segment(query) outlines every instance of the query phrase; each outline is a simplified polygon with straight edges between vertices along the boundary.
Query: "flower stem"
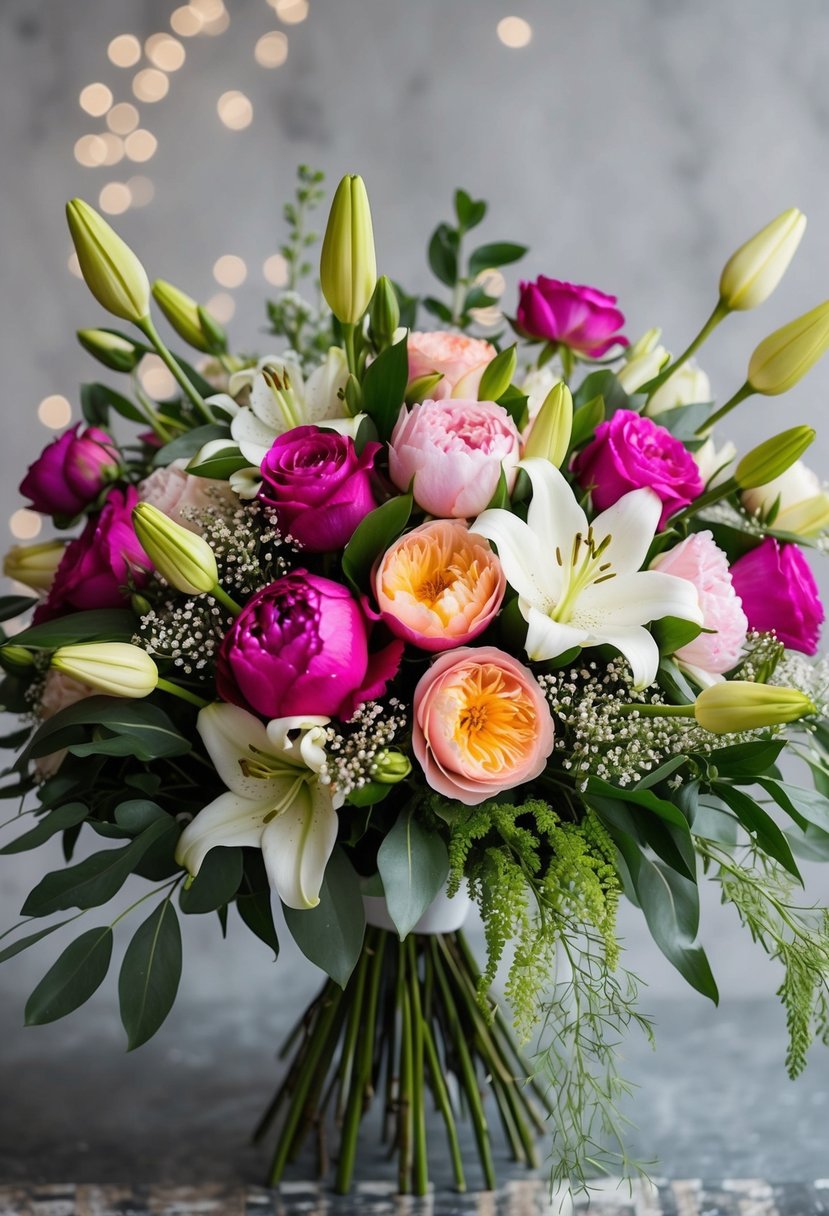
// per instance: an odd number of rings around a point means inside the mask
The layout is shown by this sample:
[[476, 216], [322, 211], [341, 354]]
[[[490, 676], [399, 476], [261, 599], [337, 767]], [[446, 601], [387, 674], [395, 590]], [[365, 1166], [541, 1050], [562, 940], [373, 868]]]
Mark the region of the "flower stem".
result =
[[363, 1015], [358, 1022], [361, 1035], [356, 1057], [356, 1066], [353, 1070], [341, 1140], [340, 1155], [334, 1191], [345, 1195], [350, 1189], [355, 1161], [360, 1123], [364, 1112], [364, 1099], [370, 1084], [374, 1048], [380, 980], [383, 965], [384, 935], [379, 931], [369, 932], [361, 955], [361, 964], [365, 959], [360, 995], [365, 984], [366, 972], [368, 970], [368, 997], [361, 1011]]
[[409, 1194], [411, 1187], [412, 1161], [411, 1157], [412, 1139], [412, 1101], [411, 1097], [413, 1061], [412, 1040], [412, 1023], [410, 997], [406, 981], [406, 944], [401, 942], [398, 953], [398, 1005], [401, 1016], [401, 1035], [399, 1077], [398, 1112], [398, 1189], [401, 1194]]
[[412, 1024], [413, 1087], [412, 1116], [414, 1139], [414, 1195], [421, 1196], [427, 1194], [429, 1185], [426, 1124], [424, 1094], [424, 1040], [416, 941], [414, 934], [410, 934], [405, 944], [408, 948], [409, 976]]
[[729, 400], [702, 425], [701, 425], [694, 434], [699, 435], [707, 431], [744, 400], [756, 392], [747, 381]]
[[175, 696], [181, 700], [193, 705], [200, 709], [206, 708], [209, 702], [188, 690], [162, 678], [159, 678], [156, 686], [159, 690]]
[[242, 609], [223, 589], [219, 584], [216, 584], [210, 593], [214, 599], [228, 610], [234, 617], [238, 617], [241, 613]]
[[730, 311], [722, 301], [718, 300], [717, 304], [710, 316], [698, 334], [684, 351], [655, 377], [650, 380], [637, 391], [641, 393], [647, 393], [649, 398], [692, 356]]
[[355, 342], [355, 325], [343, 323], [342, 325], [343, 343], [347, 361], [348, 371], [357, 377], [357, 364]]
[[149, 315], [137, 323], [181, 388], [205, 423], [215, 423], [215, 418], [209, 406], [204, 400], [164, 343], [158, 333]]
[[[431, 1026], [428, 1020], [422, 1019], [422, 1029], [426, 1061], [430, 1073], [434, 1098], [445, 1122], [449, 1151], [457, 1190], [462, 1193], [467, 1190], [459, 1139], [450, 1099], [437, 1051]], [[427, 981], [433, 975], [431, 953], [427, 949], [424, 954]]]
[[630, 703], [618, 705], [617, 712], [623, 715], [628, 715], [636, 713], [644, 717], [657, 717], [666, 716], [691, 718], [695, 716], [693, 703], [685, 705], [669, 705], [650, 703]]

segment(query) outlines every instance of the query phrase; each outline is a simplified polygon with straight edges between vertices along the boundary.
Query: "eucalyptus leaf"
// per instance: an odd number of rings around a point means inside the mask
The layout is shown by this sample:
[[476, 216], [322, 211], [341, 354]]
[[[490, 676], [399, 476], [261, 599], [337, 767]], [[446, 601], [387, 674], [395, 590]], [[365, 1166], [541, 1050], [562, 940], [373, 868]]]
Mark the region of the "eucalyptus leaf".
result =
[[100, 927], [87, 931], [68, 946], [33, 991], [25, 1007], [25, 1025], [42, 1025], [62, 1018], [86, 1002], [100, 986], [108, 970], [112, 952], [113, 936], [111, 927]]
[[121, 1020], [127, 1034], [129, 1051], [141, 1045], [154, 1035], [166, 1018], [172, 1007], [178, 990], [182, 965], [181, 933], [175, 909], [170, 898], [165, 898], [139, 927], [126, 950], [119, 976], [119, 1000]]
[[22, 952], [45, 937], [75, 920], [79, 914], [41, 929], [18, 940], [0, 951], [0, 963], [4, 962]]
[[180, 459], [190, 460], [205, 444], [213, 440], [222, 439], [230, 440], [229, 428], [226, 424], [216, 423], [209, 423], [194, 428], [185, 432], [158, 450], [153, 459], [153, 467], [165, 467]]
[[89, 815], [87, 806], [79, 802], [73, 802], [52, 810], [38, 821], [35, 826], [0, 849], [0, 854], [4, 855], [20, 853], [39, 846], [57, 833], [82, 822]]
[[411, 494], [404, 494], [391, 499], [367, 515], [360, 523], [346, 546], [342, 561], [343, 572], [353, 589], [359, 594], [368, 589], [370, 572], [375, 560], [403, 531], [411, 514], [413, 502]]
[[426, 910], [443, 888], [449, 872], [449, 860], [446, 846], [440, 835], [427, 829], [410, 813], [402, 812], [380, 846], [377, 857], [378, 869], [382, 879], [389, 913], [401, 940], [407, 937]]
[[182, 889], [179, 903], [184, 914], [203, 914], [215, 911], [231, 901], [239, 889], [242, 880], [243, 866], [243, 855], [240, 848], [216, 846], [208, 852], [201, 866], [198, 874], [189, 886]]
[[255, 892], [237, 896], [236, 903], [237, 909], [242, 920], [251, 932], [272, 949], [276, 960], [279, 953], [279, 943], [273, 918], [270, 890]]
[[388, 439], [392, 433], [404, 401], [408, 379], [408, 363], [407, 334], [382, 352], [367, 368], [361, 384], [363, 409], [374, 422], [381, 439]]
[[135, 633], [138, 618], [128, 609], [101, 609], [68, 615], [32, 626], [15, 635], [14, 643], [30, 649], [56, 649], [62, 646], [82, 642], [105, 641], [130, 642]]
[[0, 596], [0, 621], [5, 621], [23, 614], [35, 606], [39, 602], [37, 598], [24, 595], [10, 595], [8, 596]]
[[286, 924], [296, 943], [306, 958], [324, 971], [336, 983], [344, 989], [362, 950], [365, 928], [365, 916], [359, 879], [345, 852], [339, 847], [334, 850], [328, 864], [320, 893], [320, 903], [312, 909], [296, 909], [284, 907]]
[[722, 781], [718, 781], [713, 784], [714, 792], [733, 812], [743, 827], [753, 838], [762, 851], [773, 858], [791, 874], [802, 885], [802, 878], [785, 835], [768, 813], [743, 791]]
[[480, 246], [470, 255], [468, 265], [468, 276], [473, 278], [482, 271], [492, 268], [497, 268], [519, 260], [527, 253], [527, 247], [513, 242], [495, 242]]
[[[93, 726], [103, 727], [113, 734], [126, 735], [151, 758], [180, 756], [192, 750], [192, 744], [176, 729], [171, 720], [159, 707], [148, 702], [115, 697], [95, 696], [69, 706], [41, 724], [21, 757], [21, 763], [49, 754], [59, 746], [66, 746], [65, 731], [69, 728]], [[75, 741], [80, 742], [84, 733], [81, 729]]]

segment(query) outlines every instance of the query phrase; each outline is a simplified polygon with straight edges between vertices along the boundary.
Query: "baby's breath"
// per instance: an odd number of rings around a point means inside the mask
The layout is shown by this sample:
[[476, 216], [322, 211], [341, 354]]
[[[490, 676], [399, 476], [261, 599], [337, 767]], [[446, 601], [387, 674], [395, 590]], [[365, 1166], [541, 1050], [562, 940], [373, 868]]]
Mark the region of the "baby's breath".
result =
[[379, 756], [406, 731], [408, 724], [406, 708], [399, 699], [392, 697], [384, 701], [370, 701], [361, 705], [347, 724], [327, 727], [326, 762], [320, 774], [321, 783], [330, 785], [345, 796], [369, 783], [373, 778], [373, 767]]

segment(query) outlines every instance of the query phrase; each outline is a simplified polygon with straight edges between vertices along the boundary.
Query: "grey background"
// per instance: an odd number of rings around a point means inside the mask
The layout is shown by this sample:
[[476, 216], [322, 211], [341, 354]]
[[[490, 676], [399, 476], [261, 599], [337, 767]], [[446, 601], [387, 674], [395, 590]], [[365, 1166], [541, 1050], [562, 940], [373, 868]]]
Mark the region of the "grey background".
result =
[[[458, 184], [492, 201], [482, 239], [517, 238], [533, 248], [520, 270], [590, 283], [619, 295], [631, 338], [657, 323], [675, 351], [688, 341], [713, 306], [720, 267], [734, 247], [784, 207], [798, 204], [811, 219], [802, 250], [778, 291], [761, 310], [732, 318], [705, 347], [701, 359], [721, 400], [740, 384], [755, 341], [829, 295], [829, 164], [827, 156], [829, 11], [819, 0], [682, 0], [521, 0], [311, 0], [307, 21], [288, 27], [288, 62], [272, 72], [255, 65], [252, 48], [259, 34], [281, 26], [263, 0], [229, 0], [231, 27], [218, 38], [185, 39], [188, 59], [162, 102], [138, 107], [160, 144], [148, 165], [89, 170], [74, 163], [74, 140], [101, 125], [78, 109], [82, 85], [102, 79], [125, 101], [133, 72], [109, 65], [105, 46], [119, 32], [147, 36], [166, 27], [174, 3], [144, 0], [2, 0], [0, 7], [2, 418], [0, 529], [19, 502], [15, 485], [48, 435], [35, 416], [39, 400], [61, 392], [77, 406], [77, 383], [99, 373], [74, 341], [74, 329], [107, 321], [85, 289], [65, 268], [70, 246], [61, 207], [75, 193], [94, 201], [103, 182], [142, 172], [155, 182], [154, 203], [113, 221], [150, 270], [206, 300], [216, 289], [210, 269], [220, 253], [239, 253], [250, 267], [230, 330], [239, 348], [264, 346], [262, 261], [282, 240], [280, 213], [301, 160], [324, 169], [333, 183], [344, 171], [360, 171], [371, 191], [380, 268], [415, 288], [430, 288], [424, 244]], [[0, 971], [0, 1115], [1, 1175], [93, 1178], [147, 1171], [224, 1176], [223, 1136], [238, 1144], [271, 1085], [266, 1053], [315, 978], [291, 951], [273, 969], [262, 946], [231, 923], [230, 943], [222, 944], [213, 917], [187, 923], [182, 1006], [146, 1054], [121, 1058], [113, 976], [85, 1013], [52, 1027], [20, 1032], [24, 997], [62, 947], [59, 935]], [[829, 1170], [824, 1121], [829, 1057], [816, 1051], [809, 1077], [795, 1090], [783, 1078], [783, 1015], [772, 1002], [778, 976], [708, 893], [703, 932], [724, 997], [717, 1016], [671, 972], [630, 909], [623, 916], [629, 963], [649, 984], [644, 1004], [658, 1013], [660, 1048], [654, 1058], [631, 1046], [631, 1068], [645, 1088], [634, 1104], [644, 1154], [658, 1150], [668, 1172], [762, 1172], [782, 1178]], [[829, 468], [829, 360], [784, 399], [751, 399], [724, 429], [743, 448], [797, 421], [822, 427], [809, 462], [825, 474]], [[0, 925], [12, 924], [26, 891], [59, 854], [46, 849], [0, 864]], [[216, 98], [236, 87], [254, 102], [253, 125], [230, 133], [217, 121]], [[509, 50], [496, 39], [496, 22], [512, 11], [528, 19], [535, 34], [528, 48]], [[827, 899], [829, 882], [820, 870], [810, 873], [810, 895]], [[74, 1156], [84, 1142], [92, 1158]]]

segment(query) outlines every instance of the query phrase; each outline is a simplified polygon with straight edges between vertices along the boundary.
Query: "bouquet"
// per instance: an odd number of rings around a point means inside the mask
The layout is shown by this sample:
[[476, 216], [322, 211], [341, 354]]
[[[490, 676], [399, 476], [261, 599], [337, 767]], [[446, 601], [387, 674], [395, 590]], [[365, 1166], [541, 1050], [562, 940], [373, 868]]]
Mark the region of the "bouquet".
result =
[[[656, 943], [693, 989], [716, 1002], [717, 986], [699, 936], [699, 884], [714, 882], [753, 940], [781, 965], [790, 1074], [801, 1071], [812, 1038], [829, 1038], [829, 911], [802, 903], [799, 858], [829, 860], [829, 671], [815, 656], [824, 613], [806, 553], [825, 547], [829, 496], [801, 459], [815, 432], [795, 425], [740, 455], [712, 429], [745, 399], [784, 393], [829, 347], [829, 302], [761, 341], [739, 389], [718, 408], [694, 353], [729, 315], [761, 304], [781, 279], [806, 226], [800, 211], [786, 211], [729, 258], [710, 319], [676, 359], [653, 330], [631, 346], [614, 296], [544, 276], [521, 282], [513, 317], [503, 309], [501, 269], [527, 253], [511, 241], [469, 245], [488, 208], [461, 189], [427, 247], [440, 294], [419, 299], [377, 271], [368, 196], [356, 175], [338, 184], [322, 242], [318, 294], [314, 299], [309, 217], [323, 197], [322, 175], [302, 168], [295, 201], [286, 206], [288, 287], [268, 309], [281, 354], [239, 354], [211, 313], [168, 281], [150, 282], [138, 258], [88, 204], [71, 201], [67, 217], [84, 279], [101, 308], [133, 329], [82, 329], [81, 345], [125, 384], [88, 383], [80, 390], [83, 420], [47, 446], [22, 478], [21, 494], [55, 529], [54, 539], [8, 552], [4, 572], [24, 589], [2, 599], [2, 706], [22, 719], [3, 744], [17, 752], [1, 794], [20, 803], [6, 857], [61, 836], [67, 865], [37, 882], [0, 956], [6, 960], [79, 917], [91, 921], [54, 962], [25, 1005], [28, 1024], [46, 1023], [78, 1009], [106, 978], [115, 932], [134, 924], [117, 985], [130, 1050], [157, 1032], [176, 998], [182, 955], [179, 915], [234, 915], [276, 955], [284, 931], [327, 978], [283, 1048], [283, 1080], [256, 1133], [274, 1144], [269, 1180], [276, 1185], [309, 1136], [342, 1193], [352, 1182], [363, 1116], [375, 1108], [397, 1161], [401, 1193], [429, 1187], [428, 1108], [437, 1108], [457, 1188], [465, 1188], [470, 1164], [458, 1134], [458, 1117], [469, 1115], [483, 1185], [495, 1185], [492, 1126], [496, 1115], [514, 1159], [534, 1166], [546, 1131], [554, 1182], [583, 1187], [598, 1170], [630, 1177], [638, 1167], [625, 1150], [617, 1042], [633, 1024], [650, 1034], [615, 928], [621, 898], [639, 907]], [[145, 355], [156, 353], [179, 387], [168, 400], [153, 399], [137, 375]], [[462, 929], [471, 902], [483, 920], [487, 956], [476, 960]], [[153, 300], [175, 338], [199, 354], [198, 368], [169, 348], [152, 319]], [[490, 990], [502, 960], [507, 974], [502, 998]], [[130, 875], [136, 899], [118, 898]]]

